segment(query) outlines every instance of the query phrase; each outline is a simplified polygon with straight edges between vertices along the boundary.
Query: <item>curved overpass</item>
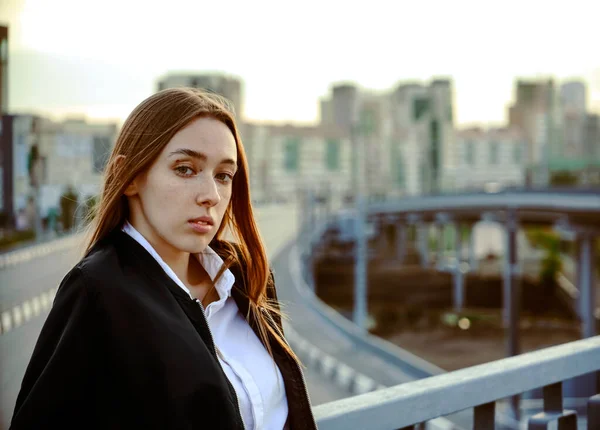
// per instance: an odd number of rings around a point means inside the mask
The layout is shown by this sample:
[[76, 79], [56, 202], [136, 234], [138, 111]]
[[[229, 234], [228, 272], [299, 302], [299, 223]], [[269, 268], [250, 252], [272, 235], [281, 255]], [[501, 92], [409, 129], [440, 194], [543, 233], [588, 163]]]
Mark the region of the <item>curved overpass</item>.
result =
[[571, 223], [594, 226], [599, 224], [600, 210], [600, 190], [521, 190], [519, 191], [506, 191], [495, 193], [471, 193], [414, 197], [403, 198], [398, 200], [379, 203], [373, 203], [368, 206], [368, 212], [370, 216], [403, 214], [408, 215], [412, 214], [421, 216], [423, 221], [436, 221], [436, 215], [441, 213], [451, 215], [457, 218], [467, 220], [476, 220], [481, 219], [482, 214], [491, 214], [498, 215], [500, 221], [504, 219], [501, 214], [511, 211], [517, 214], [519, 220], [525, 223], [550, 223], [562, 222], [567, 218]]
[[[500, 193], [471, 193], [431, 196], [409, 197], [397, 200], [369, 204], [366, 213], [369, 219], [377, 224], [425, 224], [434, 223], [438, 225], [454, 222], [474, 223], [483, 219], [506, 223], [508, 233], [515, 233], [518, 224], [545, 224], [571, 229], [579, 233], [584, 232], [588, 239], [595, 234], [600, 218], [600, 192], [596, 190], [508, 190]], [[352, 340], [352, 347], [341, 347], [335, 343], [319, 342], [319, 346], [325, 345], [326, 355], [332, 354], [358, 371], [370, 376], [381, 384], [390, 385], [405, 382], [411, 378], [422, 378], [424, 373], [431, 375], [437, 373], [429, 364], [413, 357], [404, 350], [368, 336], [361, 336], [345, 321], [341, 321], [313, 297], [304, 298], [310, 302], [325, 326], [333, 326], [348, 339]], [[400, 378], [391, 377], [392, 371], [385, 376], [373, 370], [382, 367], [396, 368]], [[587, 293], [592, 294], [592, 270], [588, 263], [587, 284]], [[465, 415], [450, 417], [456, 424], [465, 425]], [[378, 363], [357, 359], [359, 355], [377, 357]], [[507, 273], [509, 278], [516, 274], [514, 264], [509, 264]], [[513, 249], [508, 261], [515, 263], [517, 251]], [[511, 312], [514, 320], [518, 318], [518, 313]], [[352, 211], [348, 214], [352, 219], [356, 213]], [[298, 320], [293, 318], [295, 327]], [[512, 280], [508, 284], [510, 292]], [[512, 353], [519, 354], [517, 348]], [[318, 340], [318, 336], [312, 338]]]

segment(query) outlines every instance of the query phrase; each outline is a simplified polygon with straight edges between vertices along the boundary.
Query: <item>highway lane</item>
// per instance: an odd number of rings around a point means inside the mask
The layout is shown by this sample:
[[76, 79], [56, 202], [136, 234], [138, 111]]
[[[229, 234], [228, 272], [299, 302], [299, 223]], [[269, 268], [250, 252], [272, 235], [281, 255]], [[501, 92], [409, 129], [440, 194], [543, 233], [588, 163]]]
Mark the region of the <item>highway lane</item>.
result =
[[[377, 383], [387, 387], [419, 379], [410, 364], [399, 366], [391, 363], [369, 351], [356, 347], [353, 341], [338, 329], [330, 324], [322, 314], [306, 304], [309, 294], [303, 286], [299, 284], [298, 280], [302, 275], [302, 268], [296, 262], [299, 257], [297, 244], [288, 242], [272, 261], [278, 292], [279, 299], [296, 333], [305, 339], [322, 352], [373, 380]], [[472, 409], [453, 414], [446, 417], [463, 428], [469, 428], [472, 422], [473, 416]]]
[[[77, 261], [81, 250], [76, 248], [56, 252], [0, 270], [0, 310], [5, 311], [44, 292], [57, 287], [65, 274]], [[42, 326], [48, 314], [47, 310], [41, 309], [36, 315], [32, 315], [19, 326], [14, 326], [0, 336], [0, 430], [8, 427], [22, 378]], [[296, 227], [296, 210], [292, 207], [268, 207], [257, 210], [257, 217], [269, 256], [280, 251], [285, 243], [293, 237]], [[316, 405], [345, 397], [348, 394], [310, 371], [305, 374], [312, 403]]]
[[77, 260], [81, 251], [75, 248], [71, 248], [66, 250], [56, 252], [14, 265], [3, 268], [0, 272], [0, 312], [3, 312], [38, 295], [44, 291], [57, 286], [64, 276]]

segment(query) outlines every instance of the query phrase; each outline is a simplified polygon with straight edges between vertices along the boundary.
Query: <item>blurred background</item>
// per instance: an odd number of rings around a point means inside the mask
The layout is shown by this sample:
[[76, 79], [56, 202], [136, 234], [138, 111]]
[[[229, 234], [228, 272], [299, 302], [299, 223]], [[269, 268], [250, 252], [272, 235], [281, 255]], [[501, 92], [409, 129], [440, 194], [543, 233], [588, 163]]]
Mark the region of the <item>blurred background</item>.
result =
[[[78, 233], [87, 214], [94, 209], [108, 155], [125, 118], [141, 100], [161, 89], [184, 86], [203, 88], [227, 97], [234, 107], [248, 158], [253, 202], [274, 265], [282, 272], [291, 271], [287, 252], [297, 256], [308, 289], [324, 304], [347, 320], [426, 362], [423, 368], [453, 370], [591, 335], [589, 328], [582, 334], [582, 302], [596, 296], [580, 298], [577, 236], [556, 228], [556, 218], [530, 217], [518, 224], [517, 247], [522, 289], [520, 347], [507, 330], [506, 309], [503, 317], [507, 217], [486, 217], [484, 209], [467, 219], [445, 215], [444, 204], [437, 204], [435, 214], [414, 210], [426, 224], [424, 249], [415, 223], [402, 216], [392, 222], [381, 213], [407, 213], [398, 203], [397, 210], [366, 209], [373, 206], [437, 196], [451, 199], [453, 210], [474, 195], [505, 195], [532, 192], [548, 207], [557, 195], [600, 192], [600, 10], [594, 1], [505, 1], [493, 4], [473, 1], [377, 1], [0, 0], [0, 426], [7, 429], [20, 381], [57, 285], [77, 258]], [[353, 393], [307, 369], [307, 380], [314, 405], [352, 395]], [[285, 295], [292, 320], [289, 328], [305, 341], [303, 324], [310, 306], [293, 294]], [[322, 351], [342, 335], [307, 339]], [[590, 243], [593, 275], [600, 264], [595, 233]], [[368, 290], [368, 310], [355, 295]], [[366, 367], [360, 370], [379, 385], [378, 376]], [[457, 306], [456, 283], [465, 291]], [[397, 227], [401, 217], [408, 230]]]

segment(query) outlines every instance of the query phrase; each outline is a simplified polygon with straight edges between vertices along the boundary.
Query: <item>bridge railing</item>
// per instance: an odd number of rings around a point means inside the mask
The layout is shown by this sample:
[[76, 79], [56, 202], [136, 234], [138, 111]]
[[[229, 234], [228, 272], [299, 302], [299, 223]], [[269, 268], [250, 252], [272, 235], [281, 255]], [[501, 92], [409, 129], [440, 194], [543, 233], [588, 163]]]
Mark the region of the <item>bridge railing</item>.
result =
[[[356, 429], [387, 430], [398, 429], [429, 428], [426, 422], [466, 409], [474, 408], [473, 430], [496, 429], [498, 401], [536, 389], [543, 388], [543, 411], [529, 418], [528, 429], [532, 430], [553, 428], [559, 422], [558, 428], [562, 430], [577, 430], [577, 411], [565, 409], [563, 403], [563, 381], [589, 374], [593, 378], [600, 369], [600, 336], [568, 343], [407, 383], [315, 407], [315, 417], [321, 430]], [[589, 398], [587, 405], [587, 429], [600, 430], [600, 394]]]

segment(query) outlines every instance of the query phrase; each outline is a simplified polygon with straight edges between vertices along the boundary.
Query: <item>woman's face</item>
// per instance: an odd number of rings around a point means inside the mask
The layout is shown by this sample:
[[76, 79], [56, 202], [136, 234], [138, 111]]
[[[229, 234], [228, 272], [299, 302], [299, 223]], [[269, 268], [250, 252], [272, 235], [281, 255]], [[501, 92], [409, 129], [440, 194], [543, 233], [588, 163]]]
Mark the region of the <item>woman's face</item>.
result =
[[222, 221], [232, 195], [232, 180], [237, 168], [237, 150], [234, 136], [225, 124], [213, 118], [203, 117], [195, 120], [175, 134], [147, 171], [139, 175], [128, 187], [125, 193], [129, 200], [130, 214], [130, 223], [149, 241], [159, 254], [176, 252], [198, 253], [204, 251], [214, 237]]

